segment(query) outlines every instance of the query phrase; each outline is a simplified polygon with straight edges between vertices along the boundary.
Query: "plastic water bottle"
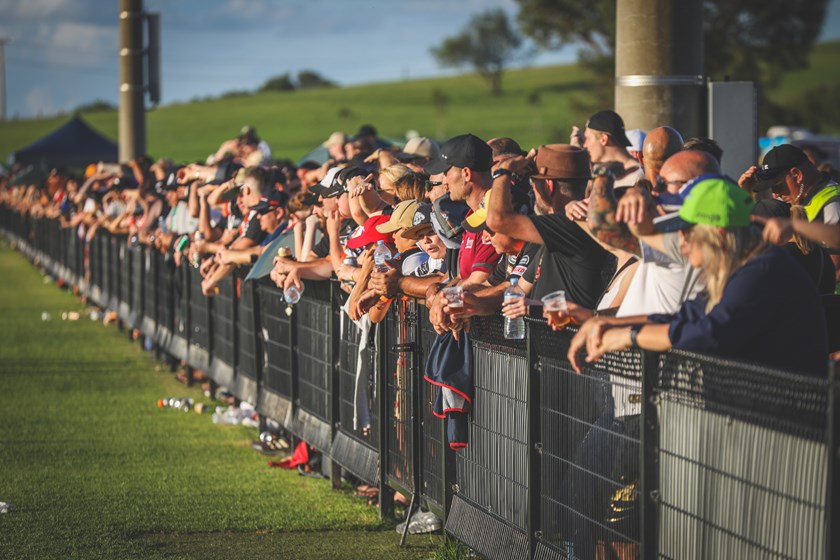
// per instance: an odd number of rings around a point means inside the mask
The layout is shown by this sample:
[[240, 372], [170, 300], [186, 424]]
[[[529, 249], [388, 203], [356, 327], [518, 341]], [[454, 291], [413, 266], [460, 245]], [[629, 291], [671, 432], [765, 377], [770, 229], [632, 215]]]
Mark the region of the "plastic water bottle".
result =
[[[192, 259], [192, 263], [193, 268], [199, 268], [201, 263], [201, 255], [197, 251], [193, 251]], [[199, 231], [194, 232], [194, 241], [196, 245], [204, 240], [204, 235]]]
[[[504, 335], [506, 339], [524, 339], [525, 335], [525, 326], [524, 317], [512, 318], [505, 317], [504, 326]], [[511, 285], [504, 291], [504, 301], [506, 302], [525, 297], [525, 293], [518, 285], [518, 276], [511, 278]]]
[[298, 289], [295, 285], [292, 285], [284, 291], [284, 299], [287, 304], [292, 305], [297, 304], [301, 297], [302, 289]]
[[386, 263], [392, 256], [391, 252], [385, 244], [383, 240], [379, 240], [373, 255], [375, 268], [379, 272], [388, 272], [389, 267]]

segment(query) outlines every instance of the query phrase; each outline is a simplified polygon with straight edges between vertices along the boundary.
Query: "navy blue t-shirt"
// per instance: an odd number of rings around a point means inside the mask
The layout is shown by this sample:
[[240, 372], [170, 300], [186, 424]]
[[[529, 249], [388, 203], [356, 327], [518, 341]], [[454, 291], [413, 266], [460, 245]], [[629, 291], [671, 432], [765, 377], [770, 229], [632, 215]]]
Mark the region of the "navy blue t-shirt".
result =
[[661, 323], [670, 323], [669, 332], [671, 343], [674, 348], [760, 364], [776, 368], [821, 376], [827, 375], [828, 347], [824, 312], [814, 284], [803, 269], [783, 248], [771, 247], [734, 272], [726, 285], [720, 302], [706, 315], [705, 309], [707, 298], [705, 294], [692, 301], [686, 301], [675, 315], [650, 315], [650, 320]]

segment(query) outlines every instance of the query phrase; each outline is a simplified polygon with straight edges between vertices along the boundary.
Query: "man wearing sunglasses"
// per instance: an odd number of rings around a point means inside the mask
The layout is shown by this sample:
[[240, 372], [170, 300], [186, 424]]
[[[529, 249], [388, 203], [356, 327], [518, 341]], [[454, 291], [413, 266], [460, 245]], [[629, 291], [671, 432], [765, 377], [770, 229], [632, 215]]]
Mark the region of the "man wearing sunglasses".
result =
[[[840, 224], [840, 185], [831, 179], [830, 174], [820, 172], [801, 149], [790, 144], [783, 144], [773, 148], [766, 154], [760, 167], [752, 165], [740, 178], [738, 183], [741, 188], [757, 193], [771, 190], [775, 198], [782, 200], [793, 206], [803, 206], [809, 222], [820, 222], [832, 225]], [[840, 254], [832, 254], [831, 257], [836, 269], [840, 270]], [[840, 283], [840, 272], [835, 272], [835, 278]]]

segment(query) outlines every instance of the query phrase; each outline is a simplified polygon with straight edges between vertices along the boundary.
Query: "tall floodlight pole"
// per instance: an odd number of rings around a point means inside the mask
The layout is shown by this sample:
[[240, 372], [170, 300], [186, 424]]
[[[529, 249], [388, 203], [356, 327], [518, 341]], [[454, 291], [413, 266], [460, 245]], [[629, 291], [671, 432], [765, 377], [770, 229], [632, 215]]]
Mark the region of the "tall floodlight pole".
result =
[[0, 121], [6, 121], [6, 94], [5, 71], [4, 47], [10, 41], [6, 38], [0, 36]]
[[119, 159], [124, 162], [145, 154], [146, 148], [143, 61], [143, 0], [120, 0], [119, 29], [120, 53], [119, 77], [120, 81], [119, 126]]
[[649, 130], [658, 126], [669, 125], [680, 131], [684, 137], [706, 135], [706, 117], [703, 50], [703, 0], [622, 0], [617, 3], [616, 62], [616, 110], [623, 118], [628, 129], [635, 128]]

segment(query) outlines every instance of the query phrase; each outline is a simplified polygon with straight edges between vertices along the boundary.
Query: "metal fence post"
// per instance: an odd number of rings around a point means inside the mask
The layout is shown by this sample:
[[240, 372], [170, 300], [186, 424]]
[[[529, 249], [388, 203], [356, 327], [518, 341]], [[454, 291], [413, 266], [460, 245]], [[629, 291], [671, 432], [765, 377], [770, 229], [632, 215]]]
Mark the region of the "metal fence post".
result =
[[654, 560], [658, 558], [659, 477], [659, 428], [658, 409], [659, 397], [656, 390], [659, 359], [659, 354], [641, 350], [642, 394], [641, 424], [639, 437], [640, 461], [640, 559]]
[[[330, 318], [330, 357], [331, 371], [330, 394], [330, 442], [334, 441], [337, 432], [340, 415], [340, 338], [341, 334], [340, 323], [341, 318], [340, 299], [340, 289], [337, 282], [330, 281], [330, 303], [331, 307]], [[341, 467], [336, 461], [330, 460], [332, 489], [337, 489], [341, 488]]]
[[380, 518], [391, 520], [394, 516], [394, 493], [388, 482], [388, 441], [389, 411], [387, 394], [388, 390], [388, 350], [386, 346], [389, 342], [384, 329], [386, 321], [373, 326], [376, 330], [377, 360], [377, 389], [376, 394], [379, 420], [378, 433], [378, 445], [379, 463], [378, 467], [379, 479], [379, 504]]
[[827, 426], [826, 439], [828, 463], [827, 467], [826, 502], [825, 510], [826, 527], [825, 558], [834, 558], [840, 551], [840, 484], [837, 479], [840, 462], [840, 423], [840, 385], [838, 385], [837, 366], [838, 362], [832, 362], [829, 366], [829, 379], [827, 409]]
[[527, 413], [528, 474], [528, 503], [527, 522], [529, 553], [529, 558], [535, 558], [538, 542], [541, 536], [541, 466], [543, 447], [541, 442], [540, 427], [540, 404], [541, 396], [540, 389], [542, 368], [535, 339], [538, 334], [532, 327], [535, 323], [526, 321], [527, 328], [526, 333], [527, 401], [526, 405]]

